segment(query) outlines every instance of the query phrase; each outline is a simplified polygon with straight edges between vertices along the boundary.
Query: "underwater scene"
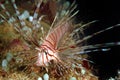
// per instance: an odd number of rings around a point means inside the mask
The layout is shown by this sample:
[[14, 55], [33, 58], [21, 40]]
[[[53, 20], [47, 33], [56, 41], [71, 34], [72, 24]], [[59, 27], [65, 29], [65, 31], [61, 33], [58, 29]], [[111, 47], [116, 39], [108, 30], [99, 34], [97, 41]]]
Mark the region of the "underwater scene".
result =
[[[79, 0], [24, 0], [0, 0], [0, 80], [120, 80], [120, 70], [117, 70], [117, 74], [113, 77], [112, 76], [107, 78], [107, 79], [100, 78], [98, 70], [94, 64], [96, 64], [94, 60], [90, 58], [93, 57], [96, 52], [100, 52], [104, 53], [109, 51], [113, 49], [110, 47], [118, 46], [120, 45], [120, 41], [113, 41], [111, 42], [107, 41], [104, 43], [98, 43], [94, 40], [89, 43], [90, 39], [95, 37], [98, 35], [116, 28], [120, 27], [120, 22], [106, 27], [89, 34], [89, 27], [92, 27], [92, 30], [96, 28], [93, 27], [100, 20], [92, 19], [88, 21], [84, 21], [87, 19], [83, 19], [82, 14], [79, 16], [81, 12], [79, 8]], [[117, 64], [117, 69], [119, 68], [120, 69]], [[100, 55], [100, 53], [96, 53], [99, 54], [96, 56]], [[77, 18], [82, 17], [79, 19]]]

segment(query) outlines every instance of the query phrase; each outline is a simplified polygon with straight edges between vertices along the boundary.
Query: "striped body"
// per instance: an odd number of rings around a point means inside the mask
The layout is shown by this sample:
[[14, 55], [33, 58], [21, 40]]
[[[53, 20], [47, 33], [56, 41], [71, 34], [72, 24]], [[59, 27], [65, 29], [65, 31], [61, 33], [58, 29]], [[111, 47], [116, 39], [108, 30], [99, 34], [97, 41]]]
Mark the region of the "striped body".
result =
[[38, 54], [38, 58], [36, 64], [40, 66], [42, 65], [46, 65], [44, 66], [48, 65], [48, 63], [52, 60], [59, 61], [58, 52], [59, 51], [58, 48], [58, 44], [61, 39], [64, 35], [65, 35], [66, 31], [67, 33], [70, 27], [70, 26], [67, 22], [62, 25], [60, 25], [54, 29], [49, 33], [48, 34], [42, 44], [39, 48], [35, 48], [39, 51]]

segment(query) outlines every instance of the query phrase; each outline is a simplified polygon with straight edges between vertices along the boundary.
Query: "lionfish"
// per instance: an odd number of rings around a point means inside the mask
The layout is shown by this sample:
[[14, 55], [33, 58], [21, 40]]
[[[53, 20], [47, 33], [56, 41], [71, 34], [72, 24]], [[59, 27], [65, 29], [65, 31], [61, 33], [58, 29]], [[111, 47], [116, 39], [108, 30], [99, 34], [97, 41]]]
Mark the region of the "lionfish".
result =
[[[7, 1], [13, 5], [14, 11], [10, 11], [2, 2], [0, 3], [1, 11], [3, 13], [0, 14], [1, 18], [1, 21], [6, 22], [16, 30], [22, 37], [22, 38], [29, 48], [30, 54], [29, 52], [27, 53], [21, 50], [21, 54], [17, 54], [18, 56], [23, 55], [23, 54], [28, 56], [25, 56], [25, 58], [29, 57], [29, 59], [25, 60], [23, 60], [23, 63], [29, 64], [33, 63], [35, 69], [37, 68], [38, 73], [43, 73], [41, 72], [42, 70], [44, 74], [45, 73], [44, 68], [48, 74], [49, 72], [50, 74], [56, 77], [57, 74], [57, 77], [63, 76], [63, 79], [68, 79], [69, 78], [65, 78], [65, 73], [68, 75], [71, 71], [71, 75], [76, 77], [79, 80], [94, 80], [93, 78], [87, 77], [87, 74], [92, 77], [94, 77], [91, 73], [90, 75], [89, 69], [87, 72], [88, 64], [84, 65], [84, 61], [89, 62], [93, 62], [88, 60], [87, 61], [87, 56], [88, 55], [84, 54], [91, 51], [83, 51], [86, 49], [98, 48], [101, 46], [106, 46], [119, 45], [119, 43], [110, 43], [91, 45], [84, 45], [83, 43], [96, 35], [113, 28], [119, 26], [119, 24], [116, 25], [97, 32], [87, 36], [84, 35], [84, 31], [86, 27], [87, 26], [95, 22], [96, 22], [96, 20], [88, 23], [87, 24], [75, 23], [75, 19], [74, 19], [76, 15], [79, 11], [75, 11], [77, 6], [74, 1], [71, 5], [68, 1], [50, 0], [44, 0], [26, 1], [28, 2], [32, 2], [27, 6], [23, 1], [23, 5], [22, 8], [17, 7], [16, 2], [20, 7], [19, 2], [12, 0], [11, 1]], [[29, 9], [28, 10], [28, 12], [26, 11], [23, 12], [23, 8]], [[104, 51], [108, 49], [98, 49]], [[85, 74], [83, 70], [82, 69], [87, 70]], [[31, 9], [35, 9], [34, 13]], [[30, 14], [34, 14], [31, 17]], [[82, 39], [80, 36], [84, 36]], [[35, 4], [31, 3], [35, 2]], [[16, 13], [13, 15], [11, 14]], [[97, 79], [96, 77], [95, 80]], [[74, 79], [69, 79], [72, 80]]]

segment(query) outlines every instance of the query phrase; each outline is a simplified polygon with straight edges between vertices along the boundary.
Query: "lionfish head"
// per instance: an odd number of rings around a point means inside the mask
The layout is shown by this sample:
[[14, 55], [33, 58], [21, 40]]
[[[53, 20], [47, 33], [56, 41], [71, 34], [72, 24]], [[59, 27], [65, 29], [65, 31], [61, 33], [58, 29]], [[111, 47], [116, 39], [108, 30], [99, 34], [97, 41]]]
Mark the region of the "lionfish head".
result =
[[46, 47], [41, 47], [39, 48], [35, 48], [38, 50], [37, 59], [37, 60], [35, 64], [38, 66], [49, 66], [49, 65], [51, 62], [52, 61], [58, 62], [56, 61], [59, 60], [57, 53], [58, 52], [55, 52]]

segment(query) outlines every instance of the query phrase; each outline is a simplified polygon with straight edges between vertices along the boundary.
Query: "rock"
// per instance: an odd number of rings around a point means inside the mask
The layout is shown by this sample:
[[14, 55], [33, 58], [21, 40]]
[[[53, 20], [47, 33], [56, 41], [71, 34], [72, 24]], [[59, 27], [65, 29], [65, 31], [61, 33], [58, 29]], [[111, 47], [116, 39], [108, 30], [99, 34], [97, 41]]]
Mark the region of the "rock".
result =
[[70, 3], [71, 2], [67, 1], [63, 4], [64, 9], [68, 9], [70, 5]]
[[8, 61], [5, 59], [3, 59], [2, 64], [2, 69], [6, 71], [8, 71]]
[[68, 80], [77, 80], [76, 77], [72, 77]]
[[111, 77], [109, 77], [111, 78], [107, 80], [117, 80], [115, 79]]
[[31, 23], [33, 21], [33, 17], [32, 16], [28, 16], [30, 17], [28, 18]]
[[7, 61], [9, 62], [13, 57], [12, 53], [7, 53], [6, 58]]
[[49, 76], [46, 72], [43, 76], [43, 79], [45, 80], [49, 80]]
[[23, 20], [24, 20], [28, 18], [29, 18], [30, 15], [28, 11], [26, 10], [18, 17]]
[[40, 77], [38, 77], [38, 80], [42, 80], [42, 78]]
[[85, 69], [82, 68], [81, 71], [82, 74], [84, 75], [86, 73]]

